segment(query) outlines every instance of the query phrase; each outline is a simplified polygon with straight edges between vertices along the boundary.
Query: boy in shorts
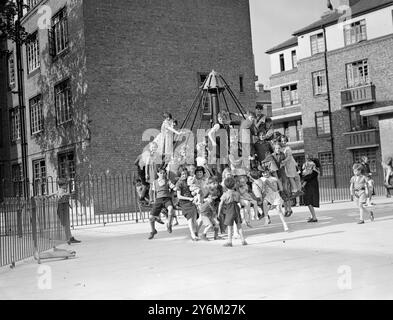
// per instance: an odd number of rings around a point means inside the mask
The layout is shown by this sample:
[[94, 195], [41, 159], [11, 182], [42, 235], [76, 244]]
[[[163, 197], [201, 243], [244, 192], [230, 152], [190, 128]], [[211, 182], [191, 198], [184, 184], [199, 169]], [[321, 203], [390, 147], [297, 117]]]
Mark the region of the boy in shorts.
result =
[[158, 172], [158, 178], [152, 183], [152, 187], [154, 202], [150, 216], [150, 221], [151, 231], [150, 235], [148, 239], [151, 240], [158, 233], [155, 227], [155, 222], [162, 224], [164, 224], [160, 218], [160, 213], [165, 207], [168, 211], [168, 218], [167, 229], [169, 233], [172, 233], [172, 222], [174, 214], [174, 208], [171, 194], [171, 190], [176, 190], [176, 186], [166, 177], [166, 170], [162, 167]]
[[360, 218], [358, 224], [365, 224], [364, 217], [364, 212], [369, 213], [372, 222], [374, 220], [374, 215], [372, 211], [369, 212], [365, 207], [367, 200], [369, 196], [369, 187], [368, 183], [367, 178], [364, 174], [364, 167], [360, 164], [355, 164], [353, 167], [354, 176], [350, 179], [350, 192], [355, 200], [356, 204], [359, 209], [360, 214]]

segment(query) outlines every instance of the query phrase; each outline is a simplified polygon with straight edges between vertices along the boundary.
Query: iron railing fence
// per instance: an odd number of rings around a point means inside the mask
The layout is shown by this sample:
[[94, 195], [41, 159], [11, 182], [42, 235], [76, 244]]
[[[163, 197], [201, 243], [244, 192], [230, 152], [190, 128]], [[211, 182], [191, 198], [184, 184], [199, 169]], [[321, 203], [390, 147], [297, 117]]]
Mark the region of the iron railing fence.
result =
[[48, 250], [56, 245], [67, 241], [65, 233], [57, 210], [58, 204], [58, 200], [56, 196], [50, 197], [39, 197], [28, 199], [24, 199], [20, 197], [5, 199], [0, 205], [0, 266], [8, 265], [12, 265], [19, 261], [30, 257], [37, 253]]
[[[335, 180], [334, 177], [332, 168], [322, 168], [322, 173], [319, 178], [320, 199], [322, 203], [331, 203], [341, 201], [351, 201], [350, 186], [350, 182], [351, 178], [354, 174], [352, 168], [353, 164], [344, 163], [335, 166]], [[384, 173], [382, 167], [377, 165], [372, 166], [372, 178], [374, 182], [374, 192], [375, 196], [382, 196], [386, 195], [386, 189], [384, 185]], [[324, 171], [329, 174], [324, 175]]]

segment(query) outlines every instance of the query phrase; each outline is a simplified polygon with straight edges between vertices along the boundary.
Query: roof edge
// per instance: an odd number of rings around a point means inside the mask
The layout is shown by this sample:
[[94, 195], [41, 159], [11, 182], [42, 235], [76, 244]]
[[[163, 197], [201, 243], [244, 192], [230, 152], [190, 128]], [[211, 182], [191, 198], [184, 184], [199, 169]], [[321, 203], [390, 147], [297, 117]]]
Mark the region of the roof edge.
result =
[[[331, 22], [324, 24], [319, 25], [321, 26], [316, 26], [312, 28], [306, 29], [307, 27], [304, 28], [294, 32], [292, 35], [297, 37], [305, 34], [321, 29], [324, 25], [325, 27], [337, 24], [338, 20], [338, 19]], [[389, 2], [384, 4], [382, 4], [373, 8], [367, 9], [359, 12], [353, 15], [352, 18], [353, 18], [375, 11], [379, 10], [386, 7], [393, 5], [393, 0]]]

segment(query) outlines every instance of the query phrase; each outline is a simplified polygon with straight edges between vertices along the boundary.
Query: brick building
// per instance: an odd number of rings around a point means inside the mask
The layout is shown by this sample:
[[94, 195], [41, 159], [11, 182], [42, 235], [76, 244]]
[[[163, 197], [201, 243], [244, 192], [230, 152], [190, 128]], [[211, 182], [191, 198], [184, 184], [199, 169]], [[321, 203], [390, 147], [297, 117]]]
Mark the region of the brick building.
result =
[[[322, 164], [325, 177], [331, 175], [345, 164], [358, 161], [362, 155], [367, 155], [371, 161], [371, 169], [376, 172], [382, 159], [393, 154], [393, 144], [391, 138], [393, 125], [393, 1], [381, 0], [374, 1], [354, 0], [340, 4], [347, 5], [326, 13], [316, 22], [294, 33], [294, 37], [267, 52], [271, 56], [272, 74], [271, 78], [273, 109], [274, 115], [280, 117], [280, 113], [284, 114], [285, 121], [293, 117], [301, 118], [304, 141], [304, 151], [318, 157]], [[351, 19], [344, 20], [342, 8], [346, 7]], [[329, 114], [329, 99], [331, 111]]]
[[[219, 0], [214, 2], [207, 0], [176, 0], [172, 1], [146, 0], [129, 1], [125, 0], [29, 0], [30, 9], [26, 10], [22, 24], [33, 37], [33, 41], [23, 47], [23, 59], [26, 113], [26, 132], [28, 148], [28, 175], [30, 179], [82, 175], [88, 172], [113, 173], [133, 169], [133, 162], [147, 142], [142, 140], [143, 131], [150, 128], [160, 129], [163, 111], [170, 111], [180, 122], [184, 119], [203, 78], [213, 69], [221, 73], [228, 82], [244, 106], [255, 105], [255, 74], [253, 58], [249, 6], [248, 0]], [[11, 93], [16, 90], [15, 48], [11, 41], [2, 42], [3, 49], [8, 51], [7, 58], [3, 55], [0, 59], [0, 69], [9, 71], [0, 73], [0, 105], [2, 116], [2, 137], [0, 144], [1, 166], [7, 178], [15, 178], [21, 175], [21, 162], [19, 112], [17, 95]], [[49, 11], [49, 25], [46, 30], [42, 26]]]

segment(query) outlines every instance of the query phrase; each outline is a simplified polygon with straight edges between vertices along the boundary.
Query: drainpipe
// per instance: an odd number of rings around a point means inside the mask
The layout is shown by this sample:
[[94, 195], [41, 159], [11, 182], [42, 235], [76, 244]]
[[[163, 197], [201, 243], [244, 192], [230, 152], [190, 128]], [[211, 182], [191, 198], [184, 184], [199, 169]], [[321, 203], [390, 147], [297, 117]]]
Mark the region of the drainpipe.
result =
[[333, 168], [333, 176], [334, 188], [337, 188], [337, 181], [336, 172], [335, 161], [334, 140], [333, 130], [332, 119], [331, 101], [330, 88], [329, 80], [328, 61], [327, 55], [328, 51], [327, 42], [326, 30], [326, 26], [322, 25], [323, 32], [324, 38], [324, 42], [325, 48], [324, 52], [325, 68], [326, 77], [327, 89], [328, 115], [329, 114], [330, 133], [331, 137], [330, 136], [332, 154]]
[[22, 41], [20, 38], [21, 20], [23, 17], [23, 4], [22, 0], [17, 0], [17, 5], [18, 17], [16, 23], [16, 57], [18, 80], [18, 92], [19, 114], [20, 119], [21, 141], [22, 162], [23, 182], [23, 189], [25, 198], [28, 199], [29, 197], [29, 191], [27, 156], [26, 124], [25, 108], [24, 85], [24, 74], [22, 58]]

